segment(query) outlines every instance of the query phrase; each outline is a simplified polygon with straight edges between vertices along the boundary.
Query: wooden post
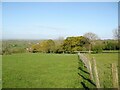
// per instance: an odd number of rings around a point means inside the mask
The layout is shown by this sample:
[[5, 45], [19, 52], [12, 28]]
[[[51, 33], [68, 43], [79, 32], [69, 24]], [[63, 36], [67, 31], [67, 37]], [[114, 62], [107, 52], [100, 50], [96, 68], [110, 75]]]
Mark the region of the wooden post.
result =
[[90, 60], [88, 60], [89, 69], [90, 73], [90, 77], [92, 81], [93, 79], [93, 75], [92, 68]]
[[113, 88], [119, 88], [118, 81], [118, 72], [117, 67], [115, 63], [112, 63], [112, 76]]
[[93, 67], [95, 75], [96, 84], [97, 88], [100, 88], [100, 85], [98, 73], [96, 63], [96, 61], [93, 57], [93, 63], [94, 67]]

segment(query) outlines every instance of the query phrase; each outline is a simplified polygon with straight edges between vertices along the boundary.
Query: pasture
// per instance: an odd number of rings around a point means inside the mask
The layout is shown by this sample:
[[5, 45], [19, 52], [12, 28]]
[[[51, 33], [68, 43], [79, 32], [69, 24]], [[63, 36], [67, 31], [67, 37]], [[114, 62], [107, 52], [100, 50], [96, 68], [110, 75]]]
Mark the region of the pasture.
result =
[[100, 82], [100, 86], [103, 88], [112, 88], [113, 87], [112, 82], [112, 75], [111, 70], [112, 66], [111, 65], [112, 63], [116, 63], [118, 66], [118, 53], [102, 53], [100, 54], [91, 54], [90, 58], [91, 57], [94, 57], [96, 60], [98, 70]]
[[77, 71], [77, 59], [78, 61], [77, 55], [68, 54], [62, 55], [64, 54], [33, 54], [29, 53], [27, 54], [23, 53], [25, 54], [21, 54], [7, 55], [3, 56], [3, 88], [11, 88], [9, 87], [16, 88], [28, 88], [26, 87], [33, 88], [74, 88], [81, 87], [79, 84], [78, 78], [79, 78]]
[[[83, 81], [90, 87], [93, 87], [84, 80], [83, 79], [85, 78], [81, 78], [78, 74], [79, 70], [78, 69], [78, 58], [77, 54], [49, 54], [31, 53], [24, 53], [20, 54], [4, 55], [3, 54], [2, 69], [3, 80], [2, 82], [3, 88], [44, 88], [83, 88], [83, 87], [80, 82]], [[89, 56], [90, 58], [95, 57], [97, 63], [98, 73], [99, 71], [100, 84], [102, 88], [111, 88], [112, 86], [111, 68], [111, 64], [113, 63], [117, 63], [118, 59], [118, 54], [116, 53], [103, 53], [101, 54], [92, 54]]]

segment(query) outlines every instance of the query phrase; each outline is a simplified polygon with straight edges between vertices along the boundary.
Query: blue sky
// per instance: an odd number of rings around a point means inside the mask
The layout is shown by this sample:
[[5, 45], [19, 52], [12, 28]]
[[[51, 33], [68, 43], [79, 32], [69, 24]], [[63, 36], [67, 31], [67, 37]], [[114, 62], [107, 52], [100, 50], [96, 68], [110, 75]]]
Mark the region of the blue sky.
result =
[[75, 36], [79, 36], [83, 35], [88, 32], [92, 32], [97, 34], [101, 39], [106, 39], [113, 38], [113, 32], [112, 34], [113, 29], [117, 28], [118, 26], [118, 3], [116, 2], [90, 2], [64, 2], [38, 2], [15, 2], [17, 3], [11, 2], [6, 2], [2, 3], [3, 7], [2, 6], [3, 24], [3, 39], [55, 39], [59, 37]]

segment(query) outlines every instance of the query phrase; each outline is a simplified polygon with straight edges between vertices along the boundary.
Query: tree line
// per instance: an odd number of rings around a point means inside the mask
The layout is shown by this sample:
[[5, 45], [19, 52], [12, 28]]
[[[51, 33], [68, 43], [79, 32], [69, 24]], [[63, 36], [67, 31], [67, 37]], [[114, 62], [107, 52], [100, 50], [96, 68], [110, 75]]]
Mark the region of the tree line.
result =
[[93, 51], [93, 53], [99, 53], [103, 51], [104, 50], [119, 50], [120, 48], [118, 44], [118, 41], [116, 40], [96, 40], [92, 41], [87, 38], [83, 36], [79, 36], [75, 37], [68, 37], [60, 43], [58, 43], [60, 44], [56, 43], [60, 41], [56, 41], [49, 39], [50, 40], [46, 40], [40, 43], [35, 44], [30, 47], [29, 47], [28, 51], [30, 52], [37, 53], [37, 52], [44, 53], [75, 53], [77, 51]]
[[82, 36], [68, 37], [65, 39], [61, 38], [56, 40], [49, 39], [47, 40], [38, 41], [40, 40], [34, 41], [13, 41], [15, 40], [11, 41], [3, 41], [2, 46], [2, 50], [1, 54], [5, 54], [20, 53], [30, 52], [33, 53], [76, 53], [78, 51], [93, 51], [93, 53], [100, 53], [104, 50], [119, 50], [120, 48], [118, 44], [118, 40], [117, 39], [103, 40], [99, 39], [99, 38], [96, 34], [89, 32], [87, 33]]

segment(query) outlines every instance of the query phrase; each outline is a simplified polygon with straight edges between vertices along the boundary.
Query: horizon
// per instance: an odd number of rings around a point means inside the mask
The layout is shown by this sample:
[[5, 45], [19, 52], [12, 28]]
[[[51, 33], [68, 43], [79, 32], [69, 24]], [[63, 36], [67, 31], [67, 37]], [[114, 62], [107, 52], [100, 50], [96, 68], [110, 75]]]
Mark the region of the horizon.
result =
[[[19, 41], [23, 41], [21, 40], [26, 41], [30, 41], [28, 40], [33, 41], [46, 40], [51, 40], [49, 39], [54, 40], [59, 40], [59, 38], [55, 38], [53, 39], [49, 38], [47, 39], [4, 39], [0, 40], [1, 41], [17, 41], [15, 40]], [[102, 39], [100, 38], [96, 40], [116, 40], [112, 38], [110, 39], [111, 38], [106, 39]], [[78, 36], [67, 36], [70, 37], [80, 37]], [[64, 38], [62, 39], [64, 40], [68, 37]]]
[[29, 40], [52, 39], [56, 39], [60, 37], [64, 37], [64, 38], [72, 36], [82, 36], [86, 33], [88, 32], [92, 32], [98, 35], [102, 40], [105, 39], [113, 39], [113, 33], [112, 31], [117, 28], [118, 28], [118, 3], [116, 2], [15, 2], [17, 3], [11, 2], [4, 2], [2, 3], [3, 21], [3, 40], [12, 39], [12, 40], [16, 39], [18, 40], [22, 39]]

